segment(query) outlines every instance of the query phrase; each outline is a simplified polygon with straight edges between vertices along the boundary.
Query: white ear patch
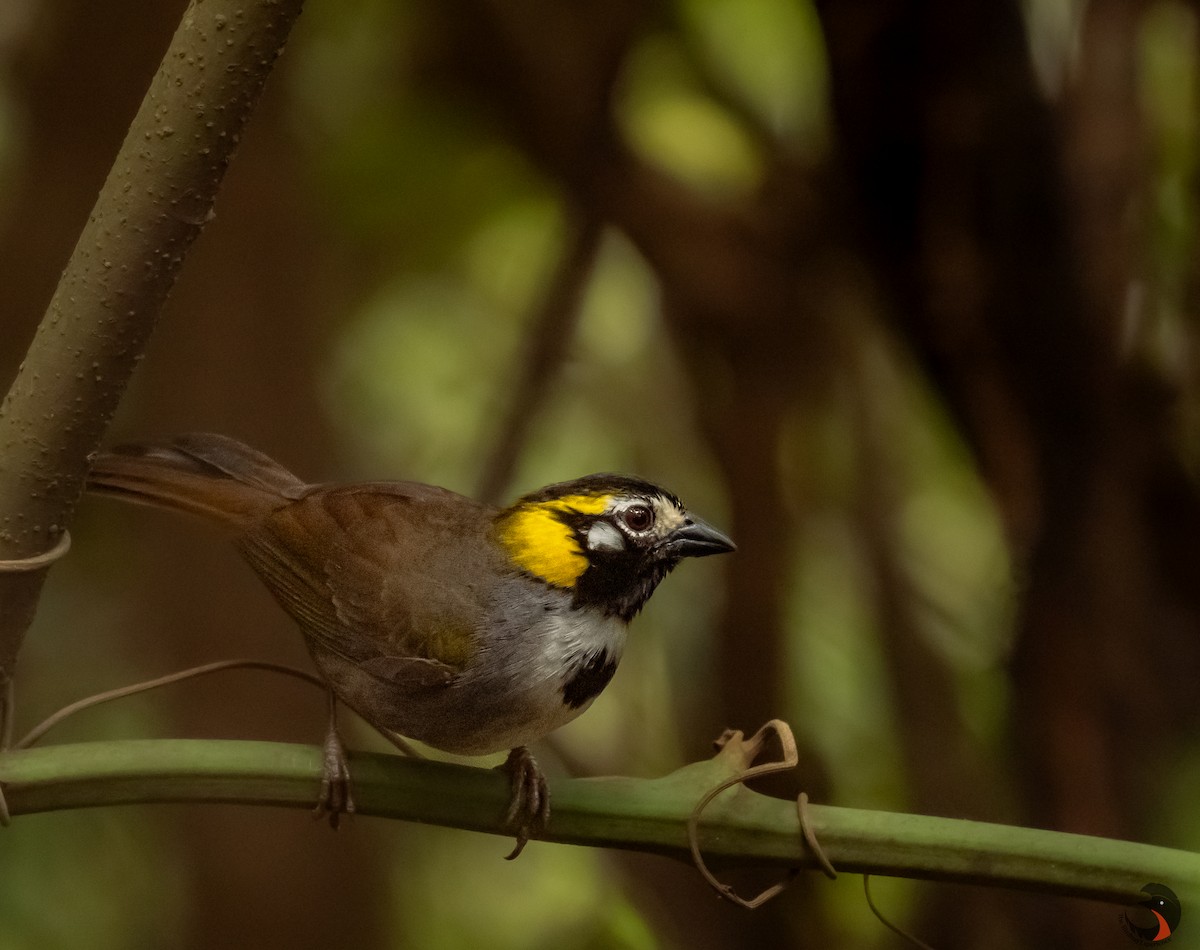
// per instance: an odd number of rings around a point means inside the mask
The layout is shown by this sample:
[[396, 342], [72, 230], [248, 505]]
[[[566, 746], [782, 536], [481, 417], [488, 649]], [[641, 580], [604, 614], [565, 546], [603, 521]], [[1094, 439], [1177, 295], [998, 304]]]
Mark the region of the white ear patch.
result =
[[589, 529], [587, 535], [587, 546], [589, 550], [616, 552], [624, 550], [626, 545], [625, 539], [621, 532], [605, 520], [596, 520]]

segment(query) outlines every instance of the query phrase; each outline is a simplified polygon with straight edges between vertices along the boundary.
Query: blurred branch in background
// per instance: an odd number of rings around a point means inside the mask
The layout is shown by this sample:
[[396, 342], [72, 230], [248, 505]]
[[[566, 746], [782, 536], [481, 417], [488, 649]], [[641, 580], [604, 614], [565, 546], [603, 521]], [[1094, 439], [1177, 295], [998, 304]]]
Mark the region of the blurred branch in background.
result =
[[[1183, 696], [1192, 691], [1176, 673], [1195, 662], [1198, 578], [1176, 585], [1172, 575], [1194, 572], [1195, 558], [1178, 559], [1172, 535], [1200, 531], [1195, 488], [1178, 464], [1168, 395], [1141, 358], [1121, 349], [1129, 275], [1137, 263], [1121, 256], [1137, 234], [1129, 152], [1132, 14], [1137, 5], [1089, 4], [1084, 21], [1081, 79], [1069, 100], [1076, 106], [1073, 163], [1065, 159], [1057, 117], [1036, 87], [1017, 5], [950, 3], [914, 8], [819, 4], [829, 41], [835, 110], [860, 208], [863, 245], [892, 297], [891, 318], [960, 422], [1001, 509], [1025, 588], [1012, 663], [1012, 768], [1023, 783], [1024, 814], [1031, 823], [1103, 834], [1144, 834], [1147, 785], [1130, 785], [1196, 724]], [[1103, 939], [1101, 922], [1049, 912], [1024, 919], [1026, 938], [1084, 945]], [[1174, 525], [1162, 523], [1162, 510], [1173, 512]]]
[[550, 393], [579, 321], [583, 296], [592, 273], [603, 230], [600, 220], [591, 216], [570, 222], [561, 263], [549, 282], [543, 298], [526, 331], [521, 360], [506, 380], [507, 385], [498, 402], [507, 406], [496, 429], [493, 448], [485, 460], [474, 497], [489, 504], [500, 504], [542, 404]]
[[[1007, 812], [1012, 792], [994, 763], [995, 749], [982, 748], [971, 732], [960, 707], [956, 670], [945, 653], [938, 650], [921, 621], [926, 606], [907, 565], [902, 534], [901, 498], [913, 487], [904, 483], [903, 468], [890, 454], [896, 450], [888, 436], [901, 421], [893, 414], [895, 402], [883, 393], [894, 381], [873, 350], [864, 347], [846, 361], [857, 375], [851, 377], [853, 438], [860, 454], [854, 469], [860, 474], [855, 493], [858, 522], [857, 536], [865, 549], [863, 556], [874, 582], [874, 610], [898, 721], [896, 733], [910, 807], [922, 814], [955, 814], [964, 802], [972, 802], [972, 817], [997, 820]], [[944, 889], [929, 895], [915, 929], [932, 947], [951, 944], [960, 916], [979, 921], [987, 920], [996, 932], [1003, 928], [995, 891], [960, 892]]]
[[[465, 0], [460, 21], [473, 26], [455, 31], [458, 68], [473, 80], [475, 92], [506, 117], [523, 147], [590, 213], [623, 229], [650, 263], [662, 287], [664, 317], [686, 366], [702, 429], [731, 491], [732, 525], [742, 552], [729, 571], [729, 612], [719, 621], [718, 697], [688, 719], [691, 735], [771, 718], [785, 705], [784, 610], [792, 563], [792, 525], [778, 466], [782, 426], [803, 392], [811, 392], [823, 375], [807, 370], [821, 365], [827, 262], [831, 232], [810, 180], [780, 179], [743, 209], [705, 199], [634, 154], [623, 140], [612, 106], [615, 61], [634, 38], [632, 26], [644, 11], [631, 2], [599, 25], [595, 8], [523, 7]], [[795, 925], [772, 908], [723, 938], [754, 944], [778, 940]], [[817, 906], [805, 913], [805, 938], [824, 943]], [[530, 29], [525, 17], [553, 19], [554, 29]], [[685, 940], [712, 940], [701, 923]], [[821, 236], [819, 260], [804, 256]], [[814, 794], [821, 797], [821, 781], [813, 774]]]

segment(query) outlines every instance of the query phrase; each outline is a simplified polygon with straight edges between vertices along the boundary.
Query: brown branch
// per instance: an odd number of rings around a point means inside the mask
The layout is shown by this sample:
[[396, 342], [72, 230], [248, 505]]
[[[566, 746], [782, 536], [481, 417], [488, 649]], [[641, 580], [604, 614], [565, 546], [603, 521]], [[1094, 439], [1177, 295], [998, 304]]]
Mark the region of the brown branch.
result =
[[477, 496], [482, 502], [497, 503], [510, 479], [518, 457], [525, 443], [536, 413], [565, 357], [581, 313], [582, 298], [592, 273], [603, 229], [599, 218], [590, 215], [573, 224], [568, 246], [527, 331], [526, 344], [514, 376], [516, 381], [507, 411], [477, 488]]
[[[300, 0], [192, 0], [123, 143], [16, 378], [0, 410], [0, 557], [16, 561], [52, 549], [66, 530], [82, 488], [89, 455], [95, 451], [153, 329], [187, 251], [211, 216], [216, 193], [265, 81], [303, 4]], [[0, 694], [6, 691], [25, 631], [32, 620], [45, 571], [0, 571]]]

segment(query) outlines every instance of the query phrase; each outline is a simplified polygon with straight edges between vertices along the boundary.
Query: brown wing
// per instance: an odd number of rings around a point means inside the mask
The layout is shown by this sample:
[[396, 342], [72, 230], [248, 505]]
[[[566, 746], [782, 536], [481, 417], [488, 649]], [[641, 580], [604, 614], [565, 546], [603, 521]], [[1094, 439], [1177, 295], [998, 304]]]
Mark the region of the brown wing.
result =
[[475, 653], [488, 585], [478, 580], [495, 576], [494, 549], [486, 535], [492, 511], [450, 491], [420, 484], [399, 482], [315, 487], [303, 497], [275, 512], [239, 543], [245, 555], [280, 602], [315, 644], [386, 679], [424, 684], [447, 680], [469, 662]]

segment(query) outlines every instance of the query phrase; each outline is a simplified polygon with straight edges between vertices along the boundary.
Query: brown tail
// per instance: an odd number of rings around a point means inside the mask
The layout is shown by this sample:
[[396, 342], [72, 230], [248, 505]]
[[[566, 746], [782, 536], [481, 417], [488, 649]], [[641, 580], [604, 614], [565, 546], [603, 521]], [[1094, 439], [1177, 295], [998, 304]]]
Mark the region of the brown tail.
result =
[[212, 434], [189, 434], [177, 437], [165, 445], [129, 445], [96, 456], [86, 483], [90, 491], [145, 504], [185, 511], [242, 531], [257, 523], [273, 511], [304, 494], [309, 487], [269, 457], [229, 437]]

